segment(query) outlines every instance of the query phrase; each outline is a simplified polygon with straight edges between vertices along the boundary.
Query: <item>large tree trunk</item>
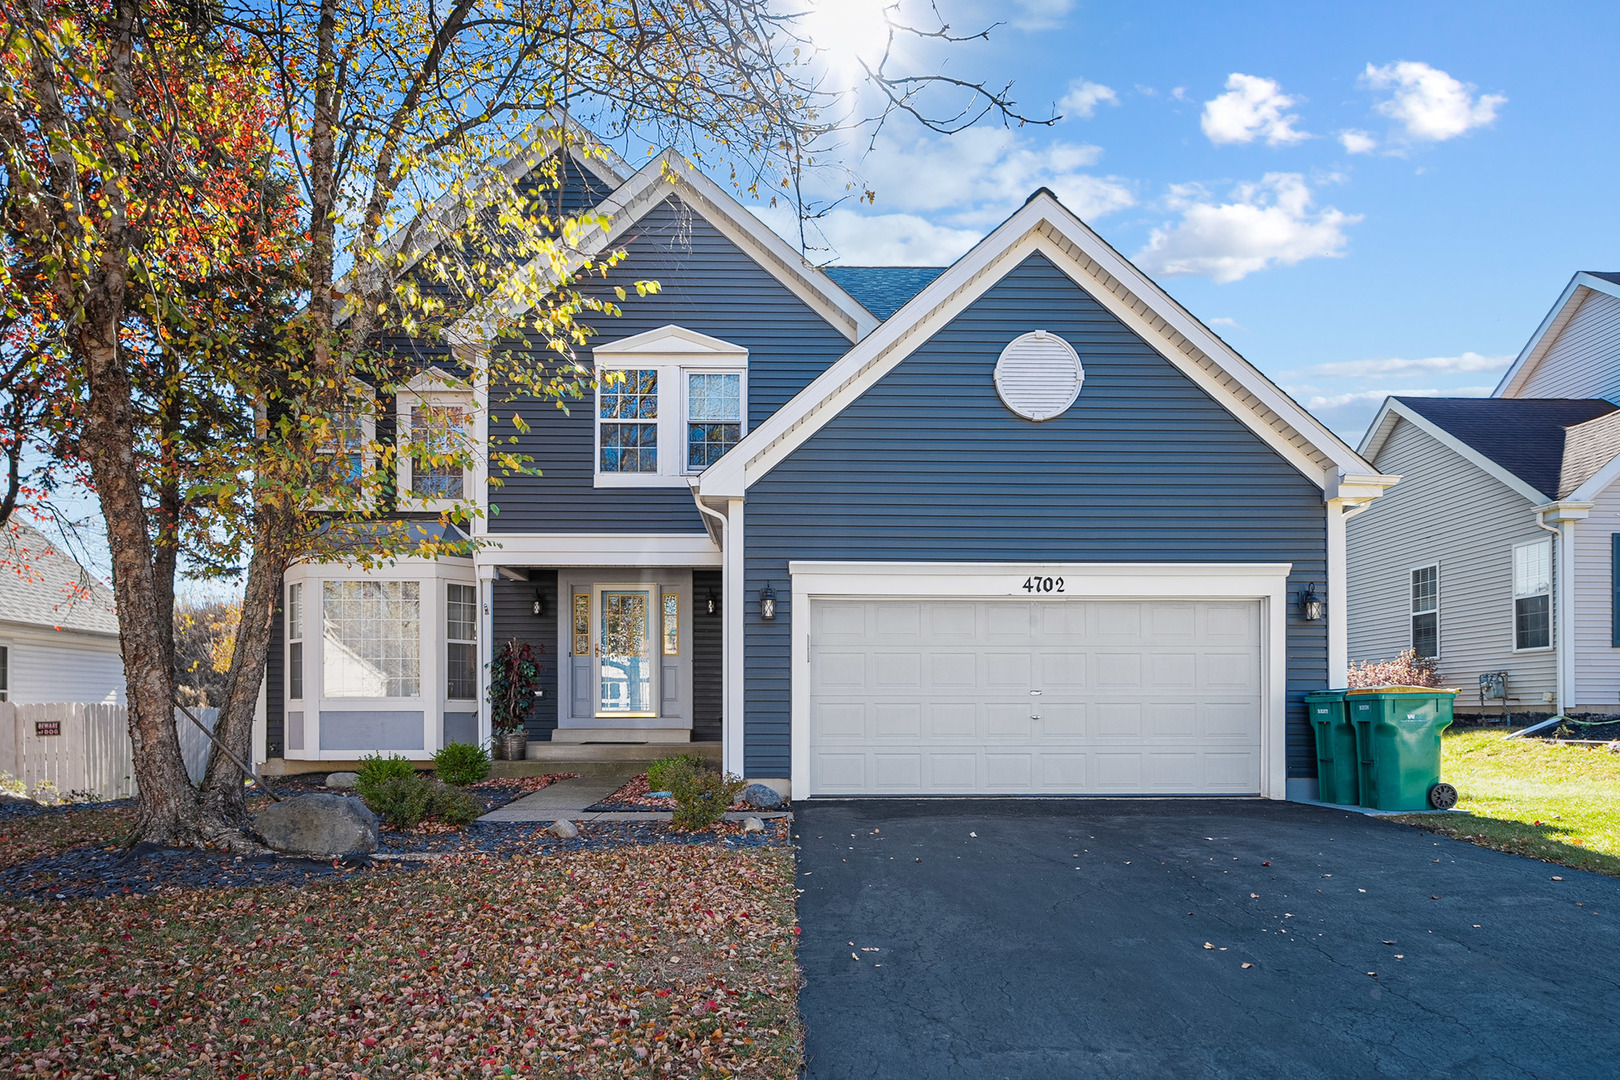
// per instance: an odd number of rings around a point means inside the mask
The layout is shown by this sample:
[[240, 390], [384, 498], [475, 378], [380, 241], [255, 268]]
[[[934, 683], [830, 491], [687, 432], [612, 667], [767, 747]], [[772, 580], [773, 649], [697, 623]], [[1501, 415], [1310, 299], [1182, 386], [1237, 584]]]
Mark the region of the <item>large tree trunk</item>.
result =
[[251, 765], [253, 724], [271, 642], [272, 623], [286, 565], [286, 544], [292, 516], [280, 506], [260, 503], [259, 520], [225, 694], [214, 730], [214, 743], [201, 793], [204, 814], [215, 829], [246, 828], [247, 820], [243, 772], [232, 758]]

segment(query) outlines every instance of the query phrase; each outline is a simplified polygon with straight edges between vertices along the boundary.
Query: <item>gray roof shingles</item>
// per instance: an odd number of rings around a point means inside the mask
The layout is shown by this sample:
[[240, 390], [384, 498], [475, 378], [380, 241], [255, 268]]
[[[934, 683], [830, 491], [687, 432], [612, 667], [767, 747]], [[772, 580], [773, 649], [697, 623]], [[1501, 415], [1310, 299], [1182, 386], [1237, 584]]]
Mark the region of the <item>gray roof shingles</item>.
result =
[[944, 271], [944, 267], [898, 266], [829, 266], [821, 269], [837, 284], [881, 321], [888, 318], [913, 298]]
[[14, 519], [0, 531], [0, 621], [36, 627], [116, 635], [119, 630], [112, 591], [36, 529]]
[[1614, 404], [1604, 399], [1548, 399], [1397, 397], [1399, 402], [1532, 486], [1551, 500], [1558, 498], [1566, 444], [1566, 429], [1617, 410]]

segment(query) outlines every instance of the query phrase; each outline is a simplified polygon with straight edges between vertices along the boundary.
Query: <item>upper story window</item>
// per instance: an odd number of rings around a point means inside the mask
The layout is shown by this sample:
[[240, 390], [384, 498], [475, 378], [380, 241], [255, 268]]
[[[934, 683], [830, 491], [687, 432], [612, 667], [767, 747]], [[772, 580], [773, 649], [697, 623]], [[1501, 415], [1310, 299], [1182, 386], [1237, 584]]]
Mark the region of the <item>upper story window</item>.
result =
[[703, 471], [736, 445], [746, 432], [747, 402], [746, 349], [672, 325], [596, 349], [598, 383], [596, 421], [596, 486], [650, 486], [686, 484], [687, 478]]
[[475, 488], [474, 476], [476, 459], [473, 394], [453, 376], [433, 367], [411, 380], [398, 396], [399, 455], [399, 487], [403, 504], [412, 509], [445, 509], [470, 498]]
[[370, 449], [375, 437], [375, 426], [369, 398], [370, 391], [366, 388], [364, 400], [351, 399], [338, 414], [328, 417], [326, 437], [315, 448], [320, 460], [319, 470], [324, 479], [348, 487], [364, 482], [370, 463]]
[[1514, 647], [1516, 651], [1551, 647], [1551, 537], [1518, 545], [1513, 548], [1514, 632]]
[[1419, 657], [1433, 658], [1438, 656], [1438, 622], [1439, 584], [1438, 565], [1433, 565], [1411, 570], [1410, 590], [1411, 614], [1411, 647]]

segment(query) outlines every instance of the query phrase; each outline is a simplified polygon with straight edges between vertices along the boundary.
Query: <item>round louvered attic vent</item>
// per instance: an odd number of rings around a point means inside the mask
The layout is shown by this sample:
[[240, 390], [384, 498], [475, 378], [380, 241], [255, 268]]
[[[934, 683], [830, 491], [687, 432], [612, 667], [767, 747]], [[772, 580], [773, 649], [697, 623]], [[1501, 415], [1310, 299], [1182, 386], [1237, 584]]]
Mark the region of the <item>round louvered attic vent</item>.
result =
[[1037, 422], [1051, 419], [1065, 412], [1076, 399], [1084, 380], [1084, 370], [1074, 349], [1060, 337], [1038, 329], [1014, 339], [1002, 352], [995, 367], [994, 380], [999, 396], [1009, 409], [1019, 416]]

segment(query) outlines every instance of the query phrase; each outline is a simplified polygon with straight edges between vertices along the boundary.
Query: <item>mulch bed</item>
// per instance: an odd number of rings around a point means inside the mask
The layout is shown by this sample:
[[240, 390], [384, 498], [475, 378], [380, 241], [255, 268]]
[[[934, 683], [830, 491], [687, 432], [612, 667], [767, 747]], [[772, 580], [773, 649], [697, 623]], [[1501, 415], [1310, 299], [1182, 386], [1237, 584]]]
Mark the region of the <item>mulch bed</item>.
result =
[[[629, 812], [674, 811], [677, 807], [672, 797], [652, 797], [647, 775], [643, 773], [634, 777], [621, 787], [598, 802], [586, 808], [586, 812]], [[738, 799], [729, 809], [733, 811], [748, 811], [750, 807]]]
[[[559, 781], [576, 777], [577, 773], [565, 772], [524, 777], [490, 778], [464, 788], [485, 802], [486, 810], [496, 809]], [[266, 777], [265, 782], [276, 795], [283, 798], [309, 793], [333, 791], [325, 786], [326, 773], [315, 772], [284, 776]], [[256, 800], [268, 802], [270, 798], [260, 788], [249, 794], [250, 805], [257, 806]], [[430, 770], [423, 775], [433, 775]], [[351, 789], [342, 793], [353, 793]]]

